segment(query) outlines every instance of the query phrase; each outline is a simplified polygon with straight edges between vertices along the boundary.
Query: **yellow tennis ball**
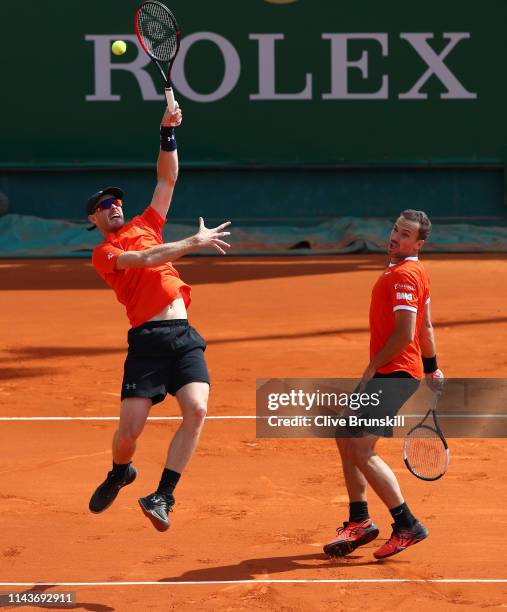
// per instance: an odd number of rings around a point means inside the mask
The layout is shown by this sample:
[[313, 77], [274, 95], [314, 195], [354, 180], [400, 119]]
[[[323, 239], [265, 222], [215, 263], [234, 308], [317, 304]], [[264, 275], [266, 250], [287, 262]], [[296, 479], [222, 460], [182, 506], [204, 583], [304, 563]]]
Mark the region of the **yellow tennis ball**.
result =
[[127, 47], [125, 41], [121, 40], [116, 40], [118, 41], [113, 42], [111, 49], [113, 54], [118, 56], [123, 55], [126, 51]]

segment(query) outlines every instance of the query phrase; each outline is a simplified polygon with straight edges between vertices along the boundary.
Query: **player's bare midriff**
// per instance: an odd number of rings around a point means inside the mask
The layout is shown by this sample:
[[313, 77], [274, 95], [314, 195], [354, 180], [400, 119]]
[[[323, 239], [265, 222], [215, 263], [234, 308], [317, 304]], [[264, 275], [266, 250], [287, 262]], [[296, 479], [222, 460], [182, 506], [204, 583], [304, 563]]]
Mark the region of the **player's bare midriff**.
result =
[[161, 311], [152, 317], [149, 321], [160, 321], [178, 319], [187, 319], [187, 313], [184, 300], [181, 296], [176, 298], [173, 302], [164, 307]]

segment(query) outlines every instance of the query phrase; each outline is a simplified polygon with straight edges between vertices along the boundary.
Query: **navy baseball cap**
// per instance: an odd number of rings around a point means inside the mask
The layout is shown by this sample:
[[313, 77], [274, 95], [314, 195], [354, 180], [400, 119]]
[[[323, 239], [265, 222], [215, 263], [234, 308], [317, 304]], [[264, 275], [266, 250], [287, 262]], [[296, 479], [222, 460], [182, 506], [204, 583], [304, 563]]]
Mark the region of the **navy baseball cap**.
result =
[[[123, 199], [124, 192], [121, 188], [117, 187], [106, 187], [93, 195], [88, 199], [86, 208], [86, 212], [87, 216], [91, 215], [95, 210], [97, 204], [101, 197], [105, 195], [111, 195], [119, 199]], [[89, 232], [97, 227], [94, 224], [93, 226], [87, 228]]]

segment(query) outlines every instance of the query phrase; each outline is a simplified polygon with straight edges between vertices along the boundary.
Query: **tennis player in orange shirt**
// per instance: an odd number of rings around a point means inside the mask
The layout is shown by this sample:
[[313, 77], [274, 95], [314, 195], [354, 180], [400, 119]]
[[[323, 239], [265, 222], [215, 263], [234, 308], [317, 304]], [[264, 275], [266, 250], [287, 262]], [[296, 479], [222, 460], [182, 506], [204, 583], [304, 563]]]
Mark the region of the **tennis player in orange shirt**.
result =
[[116, 294], [117, 298], [126, 308], [131, 327], [128, 333], [128, 352], [125, 363], [121, 395], [120, 423], [113, 439], [113, 465], [106, 478], [93, 493], [89, 504], [90, 512], [99, 513], [111, 506], [121, 488], [135, 481], [137, 472], [132, 463], [137, 439], [142, 432], [151, 407], [164, 399], [167, 393], [176, 397], [183, 417], [182, 423], [171, 441], [161, 479], [155, 492], [139, 499], [141, 509], [158, 531], [166, 531], [170, 525], [168, 515], [175, 503], [173, 492], [197, 444], [206, 415], [209, 390], [209, 375], [204, 357], [205, 341], [188, 322], [187, 309], [191, 300], [191, 287], [181, 280], [171, 262], [202, 247], [213, 247], [223, 255], [230, 246], [224, 239], [231, 234], [224, 229], [231, 223], [227, 222], [213, 229], [206, 228], [201, 217], [197, 234], [178, 242], [163, 244], [162, 231], [171, 202], [178, 173], [178, 159], [175, 130], [182, 122], [182, 111], [177, 107], [174, 113], [164, 112], [160, 130], [160, 150], [157, 166], [157, 183], [151, 202], [143, 214], [125, 224], [122, 205], [123, 191], [117, 187], [108, 187], [93, 195], [87, 203], [87, 215], [93, 229], [98, 228], [104, 239], [93, 251], [92, 262], [97, 271]]
[[[430, 387], [437, 392], [441, 387], [443, 376], [437, 365], [435, 343], [430, 311], [429, 278], [418, 257], [431, 229], [431, 222], [423, 211], [405, 210], [400, 214], [391, 232], [387, 248], [390, 263], [380, 276], [372, 290], [370, 310], [370, 362], [363, 374], [359, 389], [364, 393], [380, 392], [382, 397], [382, 415], [375, 414], [375, 408], [369, 407], [361, 411], [360, 417], [395, 416], [402, 406], [417, 389], [424, 374]], [[369, 516], [366, 486], [370, 485], [389, 510], [394, 521], [390, 539], [373, 553], [376, 558], [381, 559], [394, 555], [428, 537], [428, 531], [413, 515], [405, 501], [396, 477], [391, 469], [374, 451], [379, 438], [393, 436], [392, 427], [368, 427], [349, 429], [348, 436], [342, 437], [337, 431], [337, 443], [341, 458], [349, 500], [349, 518], [337, 532], [337, 537], [323, 548], [330, 557], [341, 557], [376, 538], [380, 532]]]

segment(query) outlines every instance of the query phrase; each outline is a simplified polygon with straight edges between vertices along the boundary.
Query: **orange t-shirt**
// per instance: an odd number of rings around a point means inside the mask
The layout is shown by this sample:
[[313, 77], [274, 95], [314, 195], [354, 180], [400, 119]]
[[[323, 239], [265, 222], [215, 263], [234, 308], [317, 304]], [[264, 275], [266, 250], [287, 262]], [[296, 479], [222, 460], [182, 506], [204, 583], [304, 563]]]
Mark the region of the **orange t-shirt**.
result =
[[395, 312], [399, 310], [408, 310], [416, 313], [416, 326], [414, 340], [398, 355], [388, 363], [376, 370], [381, 373], [390, 373], [396, 371], [404, 371], [417, 378], [423, 378], [423, 370], [419, 338], [420, 330], [424, 320], [425, 305], [430, 301], [429, 292], [429, 277], [417, 257], [408, 257], [398, 264], [391, 264], [381, 275], [374, 286], [372, 292], [369, 318], [370, 324], [370, 358], [374, 357], [385, 345], [395, 328]]
[[156, 267], [148, 268], [129, 268], [121, 270], [115, 270], [116, 261], [119, 255], [127, 251], [141, 251], [163, 243], [162, 232], [164, 219], [149, 205], [142, 215], [136, 217], [115, 232], [108, 233], [103, 242], [94, 249], [91, 262], [99, 274], [114, 291], [119, 302], [125, 306], [132, 327], [137, 327], [151, 318], [181, 294], [187, 308], [191, 300], [191, 288], [181, 280], [175, 268], [168, 262]]

